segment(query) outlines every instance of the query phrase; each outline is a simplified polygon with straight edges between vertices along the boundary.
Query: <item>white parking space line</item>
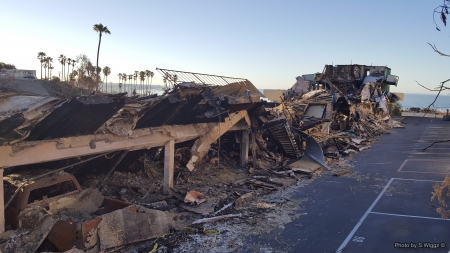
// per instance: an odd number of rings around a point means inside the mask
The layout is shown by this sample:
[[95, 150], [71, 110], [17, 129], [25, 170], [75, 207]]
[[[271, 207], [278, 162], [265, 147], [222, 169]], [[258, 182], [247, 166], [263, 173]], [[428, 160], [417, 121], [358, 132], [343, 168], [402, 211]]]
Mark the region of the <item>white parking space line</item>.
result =
[[341, 253], [342, 251], [346, 246], [350, 240], [354, 235], [369, 214], [374, 214], [385, 215], [396, 216], [407, 217], [418, 218], [429, 219], [444, 220], [440, 218], [438, 218], [419, 216], [404, 215], [396, 214], [390, 214], [386, 213], [372, 212], [373, 209], [380, 199], [384, 194], [394, 180], [411, 181], [415, 181], [434, 182], [439, 183], [444, 181], [428, 180], [411, 179], [401, 178], [391, 178], [390, 180], [369, 208], [364, 214], [344, 241], [336, 252], [337, 253]]
[[394, 179], [395, 178], [391, 178], [390, 180], [378, 196], [369, 208], [358, 222], [350, 233], [341, 245], [336, 252], [339, 253], [341, 253], [355, 233], [359, 228], [368, 215], [372, 210], [379, 200], [384, 194], [387, 189], [393, 181]]
[[370, 214], [377, 214], [382, 215], [395, 216], [402, 217], [419, 218], [424, 219], [441, 220], [450, 221], [450, 220], [446, 219], [431, 217], [418, 216], [406, 215], [394, 214], [386, 213], [374, 212], [370, 212]]

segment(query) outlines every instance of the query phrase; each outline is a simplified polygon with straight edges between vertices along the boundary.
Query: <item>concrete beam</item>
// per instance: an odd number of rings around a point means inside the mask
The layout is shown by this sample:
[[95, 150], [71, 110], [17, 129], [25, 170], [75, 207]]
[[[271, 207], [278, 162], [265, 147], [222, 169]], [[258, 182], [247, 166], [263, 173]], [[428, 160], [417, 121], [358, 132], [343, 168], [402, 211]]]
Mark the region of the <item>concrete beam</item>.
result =
[[250, 118], [249, 117], [247, 111], [243, 110], [230, 115], [228, 118], [225, 118], [225, 121], [215, 125], [210, 131], [201, 136], [201, 138], [196, 141], [191, 149], [191, 153], [192, 155], [189, 161], [186, 166], [191, 172], [194, 168], [196, 163], [200, 161], [208, 152], [211, 144], [215, 142], [221, 136], [228, 131], [241, 120], [244, 119], [247, 125], [247, 128], [249, 128], [251, 124]]
[[169, 188], [173, 188], [174, 184], [173, 180], [174, 174], [174, 154], [175, 150], [174, 145], [175, 144], [174, 140], [170, 140], [165, 144], [164, 155], [164, 178], [163, 193], [167, 195], [168, 193], [169, 195]]
[[243, 130], [245, 131], [241, 131], [242, 135], [241, 137], [240, 150], [240, 163], [241, 167], [245, 167], [246, 164], [248, 160], [249, 142], [249, 130]]
[[203, 124], [196, 124], [180, 126], [164, 126], [152, 128], [138, 129], [125, 136], [120, 136], [109, 134], [90, 135], [57, 139], [42, 141], [21, 142], [11, 146], [0, 146], [0, 168], [39, 163], [70, 158], [103, 153], [121, 150], [130, 150], [130, 151], [164, 146], [170, 139], [177, 143], [195, 139], [214, 129], [217, 123], [205, 123]]

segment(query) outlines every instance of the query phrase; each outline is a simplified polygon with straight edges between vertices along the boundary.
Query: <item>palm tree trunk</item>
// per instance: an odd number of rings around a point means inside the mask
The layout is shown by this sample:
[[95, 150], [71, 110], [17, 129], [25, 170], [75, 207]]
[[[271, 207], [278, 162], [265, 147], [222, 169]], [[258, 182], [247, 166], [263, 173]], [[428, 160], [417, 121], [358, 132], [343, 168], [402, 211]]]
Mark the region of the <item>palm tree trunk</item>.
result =
[[41, 81], [42, 79], [42, 67], [43, 69], [42, 59], [41, 61]]
[[96, 76], [97, 81], [98, 79], [98, 69], [99, 53], [100, 47], [102, 34], [103, 33], [99, 32], [99, 41], [97, 55], [96, 68], [95, 70], [97, 75]]

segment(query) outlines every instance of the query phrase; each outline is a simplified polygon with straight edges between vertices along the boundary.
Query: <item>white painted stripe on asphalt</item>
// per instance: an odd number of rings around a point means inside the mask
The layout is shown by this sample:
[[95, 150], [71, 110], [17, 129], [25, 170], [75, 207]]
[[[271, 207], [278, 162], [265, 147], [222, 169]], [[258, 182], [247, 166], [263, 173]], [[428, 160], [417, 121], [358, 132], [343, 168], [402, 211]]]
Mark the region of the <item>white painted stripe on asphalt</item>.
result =
[[336, 252], [339, 253], [341, 253], [360, 226], [372, 210], [379, 200], [383, 195], [392, 182], [393, 182], [394, 178], [391, 178], [390, 180], [378, 196], [369, 208], [358, 222], [356, 225]]
[[433, 182], [437, 182], [439, 183], [444, 181], [440, 180], [442, 181], [431, 180], [427, 180], [413, 179], [397, 178], [393, 178], [390, 180], [403, 180], [407, 181], [405, 180], [416, 181], [422, 181]]
[[394, 214], [384, 213], [374, 212], [370, 212], [370, 214], [377, 214], [382, 215], [395, 216], [404, 217], [417, 218], [426, 219], [441, 220], [450, 221], [449, 219], [446, 219], [431, 217], [418, 216], [406, 215]]

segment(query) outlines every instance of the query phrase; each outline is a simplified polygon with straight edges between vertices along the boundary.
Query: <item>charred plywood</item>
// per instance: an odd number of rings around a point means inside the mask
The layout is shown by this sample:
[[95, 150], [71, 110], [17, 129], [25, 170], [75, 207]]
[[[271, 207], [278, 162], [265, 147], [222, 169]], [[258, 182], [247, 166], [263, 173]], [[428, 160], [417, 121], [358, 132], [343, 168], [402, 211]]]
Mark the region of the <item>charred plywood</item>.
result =
[[44, 140], [64, 137], [94, 134], [97, 129], [98, 129], [120, 109], [124, 106], [124, 100], [122, 99], [108, 97], [90, 96], [69, 100], [54, 110], [44, 119], [31, 129], [31, 131], [26, 141], [40, 140]]
[[11, 116], [0, 122], [0, 145], [7, 143], [20, 138], [23, 136], [14, 130], [23, 124], [25, 121], [24, 115], [21, 113], [16, 113]]
[[49, 114], [54, 108], [65, 100], [49, 97], [18, 95], [14, 93], [7, 93], [0, 96], [0, 145], [15, 143], [24, 139], [28, 136], [30, 129]]
[[137, 129], [141, 128], [158, 126], [170, 124], [188, 124], [192, 122], [195, 118], [196, 114], [195, 110], [199, 108], [199, 103], [204, 97], [200, 94], [193, 95], [187, 96], [183, 99], [181, 99], [177, 96], [173, 95], [161, 100], [155, 104], [150, 106], [143, 111], [142, 115], [135, 125]]

